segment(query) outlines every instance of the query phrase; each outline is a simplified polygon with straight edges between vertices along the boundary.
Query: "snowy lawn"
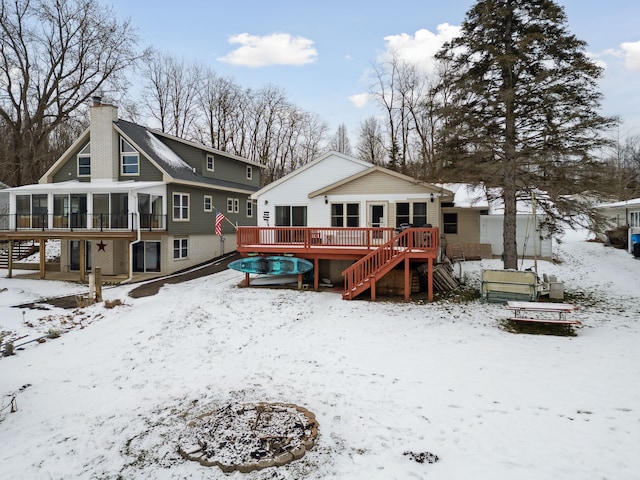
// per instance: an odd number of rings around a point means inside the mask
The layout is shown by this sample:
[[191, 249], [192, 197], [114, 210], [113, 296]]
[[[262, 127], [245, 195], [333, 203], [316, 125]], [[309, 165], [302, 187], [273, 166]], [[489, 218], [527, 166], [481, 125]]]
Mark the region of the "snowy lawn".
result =
[[[503, 305], [448, 301], [430, 304], [387, 301], [343, 301], [339, 293], [237, 287], [244, 276], [235, 270], [164, 288], [155, 296], [133, 300], [126, 295], [135, 285], [104, 289], [103, 297], [125, 303], [110, 310], [99, 304], [80, 311], [17, 309], [12, 306], [46, 297], [87, 291], [75, 284], [0, 278], [0, 330], [26, 337], [15, 344], [46, 334], [52, 328], [68, 333], [42, 343], [30, 342], [0, 364], [0, 479], [216, 479], [555, 479], [638, 479], [640, 470], [640, 262], [626, 252], [578, 240], [565, 241], [558, 251], [563, 264], [538, 263], [540, 272], [558, 276], [579, 309], [573, 316], [584, 323], [573, 336], [511, 334], [500, 326], [510, 313]], [[298, 404], [315, 413], [319, 426], [317, 445], [301, 459], [284, 466], [244, 474], [228, 473], [181, 458], [177, 450], [187, 424], [199, 415], [236, 402], [278, 402]], [[502, 268], [499, 260], [464, 263], [466, 282], [478, 286], [481, 268]], [[405, 452], [433, 453], [440, 461], [419, 463]], [[15, 396], [16, 413], [10, 413], [10, 400]]]

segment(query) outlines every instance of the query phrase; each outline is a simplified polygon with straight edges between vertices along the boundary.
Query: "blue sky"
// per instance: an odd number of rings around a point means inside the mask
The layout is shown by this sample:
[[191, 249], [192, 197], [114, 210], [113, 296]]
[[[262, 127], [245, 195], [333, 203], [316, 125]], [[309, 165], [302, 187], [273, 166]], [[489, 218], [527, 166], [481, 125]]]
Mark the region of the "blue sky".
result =
[[[151, 46], [177, 57], [201, 62], [223, 76], [233, 78], [240, 86], [255, 88], [272, 85], [282, 88], [293, 103], [304, 110], [317, 114], [329, 123], [332, 134], [341, 122], [346, 124], [353, 144], [360, 121], [369, 115], [382, 113], [363, 101], [371, 81], [368, 73], [372, 64], [392, 47], [406, 58], [419, 58], [439, 47], [461, 23], [467, 11], [475, 2], [471, 0], [341, 0], [308, 1], [272, 0], [227, 1], [187, 0], [106, 0], [121, 18], [129, 18], [137, 29], [143, 46]], [[570, 31], [588, 44], [587, 51], [605, 67], [605, 77], [600, 84], [605, 97], [602, 113], [623, 117], [622, 135], [640, 135], [640, 4], [634, 0], [556, 0], [565, 8]]]

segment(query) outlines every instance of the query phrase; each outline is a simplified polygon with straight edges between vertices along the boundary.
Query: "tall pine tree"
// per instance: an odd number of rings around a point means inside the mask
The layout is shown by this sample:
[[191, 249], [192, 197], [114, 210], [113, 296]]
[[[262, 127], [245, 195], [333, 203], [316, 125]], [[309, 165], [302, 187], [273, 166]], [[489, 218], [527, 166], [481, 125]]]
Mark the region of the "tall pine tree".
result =
[[452, 176], [476, 184], [483, 184], [496, 190], [504, 203], [504, 268], [517, 268], [516, 219], [516, 203], [519, 198], [529, 198], [535, 191], [542, 207], [556, 218], [568, 218], [569, 209], [576, 208], [568, 195], [596, 189], [598, 165], [590, 154], [606, 143], [604, 132], [614, 121], [598, 114], [601, 96], [596, 85], [603, 71], [585, 53], [585, 43], [569, 33], [563, 9], [551, 0], [480, 0], [470, 9], [462, 26], [460, 36], [443, 46], [437, 56], [446, 66], [442, 85], [450, 94], [447, 105], [442, 106], [446, 124], [441, 133], [439, 149]]

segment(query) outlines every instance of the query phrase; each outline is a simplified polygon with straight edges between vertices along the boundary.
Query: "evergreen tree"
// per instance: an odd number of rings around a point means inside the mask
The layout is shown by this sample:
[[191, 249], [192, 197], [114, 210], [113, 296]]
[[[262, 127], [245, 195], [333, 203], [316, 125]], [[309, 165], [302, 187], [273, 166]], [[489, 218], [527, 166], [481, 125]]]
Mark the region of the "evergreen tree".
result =
[[459, 37], [444, 45], [436, 57], [448, 66], [441, 86], [450, 92], [447, 105], [443, 106], [445, 125], [441, 132], [440, 151], [452, 177], [496, 189], [504, 205], [504, 268], [517, 268], [516, 221], [516, 203], [519, 198], [528, 198], [535, 192], [542, 207], [556, 219], [565, 218], [576, 202], [567, 201], [568, 195], [597, 189], [599, 165], [590, 154], [607, 142], [603, 131], [614, 123], [598, 113], [601, 97], [596, 87], [603, 70], [585, 54], [585, 43], [569, 33], [563, 9], [551, 0], [480, 0], [468, 11]]

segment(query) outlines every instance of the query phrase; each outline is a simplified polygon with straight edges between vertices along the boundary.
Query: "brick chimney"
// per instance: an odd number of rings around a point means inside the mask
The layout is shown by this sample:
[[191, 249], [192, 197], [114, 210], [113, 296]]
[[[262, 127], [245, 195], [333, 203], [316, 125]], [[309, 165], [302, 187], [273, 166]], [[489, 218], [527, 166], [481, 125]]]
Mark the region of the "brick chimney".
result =
[[118, 119], [118, 110], [116, 106], [102, 102], [101, 96], [95, 96], [91, 98], [93, 102], [90, 111], [90, 133], [91, 155], [91, 177], [92, 181], [117, 181], [119, 172], [119, 136], [113, 127], [113, 122]]

